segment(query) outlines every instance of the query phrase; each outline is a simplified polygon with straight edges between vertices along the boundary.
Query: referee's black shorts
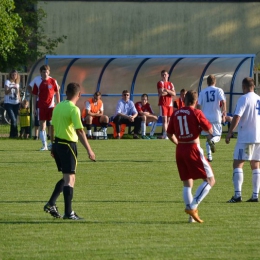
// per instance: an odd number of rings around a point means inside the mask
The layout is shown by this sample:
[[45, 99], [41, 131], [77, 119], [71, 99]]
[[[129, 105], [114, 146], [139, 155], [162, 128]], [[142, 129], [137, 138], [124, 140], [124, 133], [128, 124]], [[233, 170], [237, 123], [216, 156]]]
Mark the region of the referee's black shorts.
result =
[[77, 161], [77, 146], [75, 142], [70, 142], [66, 140], [60, 139], [56, 137], [55, 138], [55, 142], [52, 147], [55, 160], [58, 170], [58, 171], [62, 171], [63, 174], [74, 174], [76, 173]]

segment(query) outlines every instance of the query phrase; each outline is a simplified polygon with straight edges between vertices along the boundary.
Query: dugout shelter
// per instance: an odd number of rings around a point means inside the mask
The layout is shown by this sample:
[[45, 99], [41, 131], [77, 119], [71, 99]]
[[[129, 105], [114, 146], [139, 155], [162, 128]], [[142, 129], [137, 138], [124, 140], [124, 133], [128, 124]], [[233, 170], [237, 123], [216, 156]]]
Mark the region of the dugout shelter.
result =
[[254, 54], [237, 54], [233, 55], [115, 55], [47, 55], [35, 63], [29, 74], [28, 83], [36, 76], [39, 75], [39, 69], [43, 64], [48, 64], [51, 69], [50, 75], [57, 80], [60, 86], [61, 100], [65, 98], [66, 85], [71, 82], [77, 82], [81, 85], [82, 96], [78, 103], [81, 110], [84, 106], [84, 101], [93, 96], [94, 92], [99, 91], [102, 93], [102, 99], [104, 103], [104, 113], [110, 117], [114, 114], [117, 102], [121, 97], [122, 91], [126, 89], [130, 91], [131, 99], [135, 102], [140, 101], [142, 93], [147, 93], [149, 97], [149, 101], [155, 113], [159, 115], [157, 87], [157, 82], [161, 79], [160, 72], [164, 69], [169, 72], [170, 76], [169, 80], [174, 84], [177, 95], [183, 87], [187, 90], [195, 90], [199, 92], [207, 86], [206, 79], [208, 75], [213, 74], [216, 76], [217, 82], [216, 86], [222, 88], [226, 94], [227, 102], [227, 109], [229, 113], [233, 113], [238, 98], [243, 94], [241, 84], [244, 77], [253, 76]]

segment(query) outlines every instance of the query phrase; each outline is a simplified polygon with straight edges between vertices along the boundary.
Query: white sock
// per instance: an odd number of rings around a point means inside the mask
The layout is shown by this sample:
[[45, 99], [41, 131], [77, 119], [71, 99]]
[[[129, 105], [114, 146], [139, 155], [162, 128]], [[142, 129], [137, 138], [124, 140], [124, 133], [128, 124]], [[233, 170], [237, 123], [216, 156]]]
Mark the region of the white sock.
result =
[[147, 122], [143, 121], [141, 123], [141, 129], [143, 137], [145, 134], [146, 136], [146, 123]]
[[258, 195], [260, 187], [260, 169], [254, 169], [252, 172], [253, 176], [252, 174], [253, 189], [253, 193], [252, 198], [258, 198]]
[[192, 188], [190, 187], [183, 187], [183, 199], [187, 209], [191, 208], [190, 207], [191, 202], [192, 204], [193, 197], [192, 192]]
[[44, 147], [47, 147], [47, 140], [46, 131], [42, 130], [41, 132], [40, 130], [40, 138]]
[[198, 188], [191, 204], [191, 209], [195, 209], [197, 208], [199, 203], [201, 203], [202, 200], [206, 197], [209, 192], [211, 188], [212, 187], [208, 184], [209, 183], [204, 181]]
[[150, 136], [153, 136], [154, 135], [157, 124], [157, 121], [153, 122], [152, 122], [150, 134]]
[[92, 134], [91, 130], [87, 130], [87, 134], [88, 136], [92, 136]]
[[207, 141], [206, 142], [206, 149], [207, 155], [211, 155], [211, 149]]
[[241, 168], [235, 168], [233, 171], [233, 182], [235, 194], [235, 198], [241, 197], [242, 196], [242, 192], [243, 176], [243, 169]]

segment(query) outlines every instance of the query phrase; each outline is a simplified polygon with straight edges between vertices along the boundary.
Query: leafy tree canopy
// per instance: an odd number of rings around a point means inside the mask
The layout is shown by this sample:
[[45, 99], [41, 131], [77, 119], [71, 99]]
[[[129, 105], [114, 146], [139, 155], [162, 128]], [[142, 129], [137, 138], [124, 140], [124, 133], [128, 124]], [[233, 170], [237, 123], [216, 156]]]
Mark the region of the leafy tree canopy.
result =
[[13, 0], [1, 0], [0, 3], [0, 35], [0, 50], [1, 62], [4, 61], [6, 62], [8, 58], [8, 54], [9, 54], [11, 50], [15, 48], [15, 43], [18, 37], [17, 29], [22, 25], [21, 19], [19, 15], [18, 14], [14, 12], [15, 7], [14, 2]]
[[[47, 16], [43, 9], [37, 8], [36, 10], [37, 0], [0, 0], [0, 2], [6, 2], [6, 8], [4, 9], [0, 5], [0, 17], [2, 18], [2, 12], [5, 14], [4, 19], [0, 20], [0, 42], [3, 34], [8, 39], [8, 43], [2, 47], [7, 51], [1, 52], [1, 42], [0, 45], [0, 71], [6, 71], [11, 68], [15, 68], [21, 71], [25, 71], [39, 58], [46, 54], [55, 54], [55, 50], [59, 43], [63, 43], [66, 38], [64, 35], [54, 38], [49, 38], [44, 32], [44, 20]], [[14, 40], [10, 43], [9, 37]], [[9, 23], [11, 19], [13, 23]], [[5, 29], [4, 33], [1, 32]]]

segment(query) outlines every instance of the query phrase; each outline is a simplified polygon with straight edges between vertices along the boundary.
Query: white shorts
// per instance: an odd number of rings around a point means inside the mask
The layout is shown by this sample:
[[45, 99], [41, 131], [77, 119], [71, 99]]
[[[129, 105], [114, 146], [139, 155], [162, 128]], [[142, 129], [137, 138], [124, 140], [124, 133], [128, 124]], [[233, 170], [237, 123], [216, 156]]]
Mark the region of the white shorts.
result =
[[234, 154], [233, 158], [236, 160], [240, 160], [251, 161], [251, 160], [260, 161], [260, 143], [255, 144], [245, 143], [237, 143], [234, 150]]
[[[212, 125], [213, 130], [213, 134], [211, 135], [216, 136], [221, 136], [222, 134], [222, 124], [218, 123], [211, 123]], [[201, 134], [202, 135], [210, 135], [206, 132], [202, 131]]]

